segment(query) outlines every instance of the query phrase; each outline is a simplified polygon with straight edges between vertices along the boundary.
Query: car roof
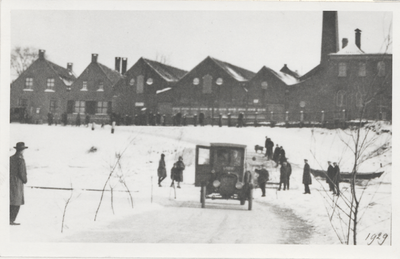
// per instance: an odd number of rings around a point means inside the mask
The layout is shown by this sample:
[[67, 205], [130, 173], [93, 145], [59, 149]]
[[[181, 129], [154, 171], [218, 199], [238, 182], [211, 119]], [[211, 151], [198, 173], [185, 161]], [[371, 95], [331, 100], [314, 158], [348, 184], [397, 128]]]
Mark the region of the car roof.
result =
[[248, 146], [239, 144], [225, 143], [211, 143], [209, 144], [213, 147], [224, 147], [239, 148], [245, 148]]

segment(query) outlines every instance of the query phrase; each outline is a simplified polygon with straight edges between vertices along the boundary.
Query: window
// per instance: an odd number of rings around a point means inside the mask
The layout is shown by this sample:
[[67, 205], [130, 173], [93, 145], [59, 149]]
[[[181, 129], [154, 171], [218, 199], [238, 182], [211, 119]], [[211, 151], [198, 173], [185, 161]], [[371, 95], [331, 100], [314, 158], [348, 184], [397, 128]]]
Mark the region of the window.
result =
[[28, 105], [28, 100], [26, 99], [22, 99], [22, 98], [18, 100], [18, 106], [23, 107], [27, 107]]
[[361, 93], [359, 92], [357, 93], [356, 94], [356, 106], [360, 108], [363, 107], [363, 97]]
[[154, 81], [153, 80], [152, 78], [149, 78], [146, 82], [147, 85], [152, 85]]
[[218, 85], [222, 85], [223, 83], [223, 79], [222, 78], [218, 78], [216, 81], [217, 86]]
[[102, 80], [101, 79], [98, 83], [98, 90], [96, 91], [104, 91], [104, 84]]
[[67, 112], [68, 114], [72, 114], [74, 111], [74, 106], [75, 102], [72, 100], [68, 100], [67, 103]]
[[54, 90], [54, 85], [55, 83], [54, 78], [48, 78], [47, 81], [47, 89], [52, 90]]
[[212, 76], [208, 75], [207, 75], [203, 77], [203, 93], [208, 94], [208, 93], [212, 93]]
[[198, 165], [209, 165], [210, 163], [210, 150], [205, 148], [198, 148]]
[[26, 78], [25, 85], [25, 89], [29, 89], [32, 90], [33, 88], [33, 78]]
[[139, 75], [137, 78], [137, 91], [135, 91], [139, 94], [144, 92], [144, 77], [143, 75]]
[[108, 102], [104, 102], [100, 101], [98, 102], [97, 103], [97, 109], [96, 113], [101, 114], [107, 114], [108, 108]]
[[57, 109], [57, 101], [55, 100], [50, 100], [50, 105], [49, 110], [51, 113], [55, 113]]
[[268, 83], [265, 81], [264, 80], [261, 84], [262, 89], [267, 90], [268, 86]]
[[194, 78], [193, 81], [194, 86], [195, 85], [199, 85], [200, 81], [199, 78]]
[[345, 103], [344, 104], [345, 99], [344, 98], [345, 92], [343, 91], [339, 91], [337, 92], [336, 101], [336, 105], [339, 107], [343, 107]]
[[339, 71], [338, 76], [341, 77], [346, 77], [347, 75], [347, 64], [342, 62], [340, 63], [339, 64]]
[[385, 63], [382, 61], [381, 61], [377, 63], [378, 75], [380, 77], [385, 76]]
[[79, 113], [84, 114], [85, 112], [85, 102], [83, 101], [75, 101], [75, 105], [74, 110], [75, 113]]
[[133, 77], [131, 80], [130, 78], [129, 85], [132, 86], [133, 86], [135, 82], [135, 80]]
[[362, 62], [360, 63], [359, 64], [358, 76], [360, 77], [365, 77], [366, 75], [366, 63]]
[[87, 81], [83, 81], [82, 83], [82, 87], [81, 91], [87, 91]]

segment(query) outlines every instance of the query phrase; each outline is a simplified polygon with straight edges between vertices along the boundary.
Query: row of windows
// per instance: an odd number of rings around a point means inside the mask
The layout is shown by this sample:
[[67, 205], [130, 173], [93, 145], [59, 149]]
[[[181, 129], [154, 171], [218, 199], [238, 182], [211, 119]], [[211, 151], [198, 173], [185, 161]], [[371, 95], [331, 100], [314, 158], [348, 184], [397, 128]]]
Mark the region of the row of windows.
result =
[[105, 101], [77, 101], [69, 100], [67, 106], [67, 113], [94, 114], [106, 114], [110, 113], [111, 109], [111, 102]]
[[[53, 78], [49, 78], [47, 79], [46, 90], [54, 90], [55, 84], [55, 79]], [[33, 90], [33, 78], [26, 78], [25, 81], [25, 88], [23, 89], [32, 90]]]
[[[336, 106], [341, 107], [347, 106], [346, 105], [346, 92], [341, 90], [342, 91], [338, 91], [336, 95]], [[356, 106], [360, 108], [363, 107], [364, 98], [362, 93], [358, 92], [355, 96], [355, 101]]]
[[[50, 100], [49, 108], [49, 112], [54, 113], [56, 112], [58, 107], [58, 103], [57, 100]], [[18, 101], [17, 105], [21, 107], [27, 107], [28, 105], [28, 99], [22, 98], [21, 97]]]
[[[339, 62], [338, 65], [338, 77], [347, 77], [348, 71], [348, 64], [344, 62]], [[386, 67], [385, 62], [381, 61], [377, 63], [377, 76], [381, 77], [385, 76], [386, 72]], [[358, 63], [358, 68], [357, 75], [360, 77], [365, 77], [367, 73], [366, 68], [366, 64], [365, 62], [362, 62]]]

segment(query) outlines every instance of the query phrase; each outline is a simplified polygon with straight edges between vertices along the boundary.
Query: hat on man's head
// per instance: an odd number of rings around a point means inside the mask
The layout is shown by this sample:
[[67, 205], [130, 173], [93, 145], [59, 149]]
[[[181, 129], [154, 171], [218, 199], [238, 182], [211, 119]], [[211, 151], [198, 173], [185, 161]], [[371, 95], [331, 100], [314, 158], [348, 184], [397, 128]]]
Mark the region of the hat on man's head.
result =
[[326, 161], [329, 163], [331, 163], [331, 161]]
[[306, 162], [308, 162], [308, 160], [306, 159], [303, 160]]
[[29, 147], [26, 147], [24, 142], [18, 142], [14, 148], [17, 150], [23, 150]]
[[162, 157], [165, 157], [165, 154], [161, 154]]

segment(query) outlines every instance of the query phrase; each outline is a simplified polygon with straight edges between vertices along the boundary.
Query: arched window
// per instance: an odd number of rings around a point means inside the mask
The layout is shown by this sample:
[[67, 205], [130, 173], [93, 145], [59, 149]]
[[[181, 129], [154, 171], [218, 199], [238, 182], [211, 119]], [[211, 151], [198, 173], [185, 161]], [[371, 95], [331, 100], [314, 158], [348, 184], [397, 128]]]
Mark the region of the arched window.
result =
[[208, 93], [212, 93], [212, 76], [208, 75], [205, 75], [203, 78], [203, 93], [207, 94]]
[[193, 81], [194, 86], [195, 85], [199, 85], [200, 81], [199, 78], [194, 78]]
[[135, 82], [135, 80], [133, 77], [131, 80], [130, 78], [129, 85], [132, 86], [133, 86]]
[[385, 62], [381, 61], [377, 63], [378, 76], [383, 77], [381, 76], [385, 76]]
[[137, 78], [137, 87], [136, 91], [138, 94], [143, 93], [144, 89], [144, 77], [143, 75], [139, 75]]
[[338, 91], [336, 97], [336, 105], [339, 107], [341, 107], [345, 106], [345, 92], [343, 91]]
[[261, 84], [262, 89], [267, 90], [268, 86], [268, 83], [265, 81], [264, 80]]

